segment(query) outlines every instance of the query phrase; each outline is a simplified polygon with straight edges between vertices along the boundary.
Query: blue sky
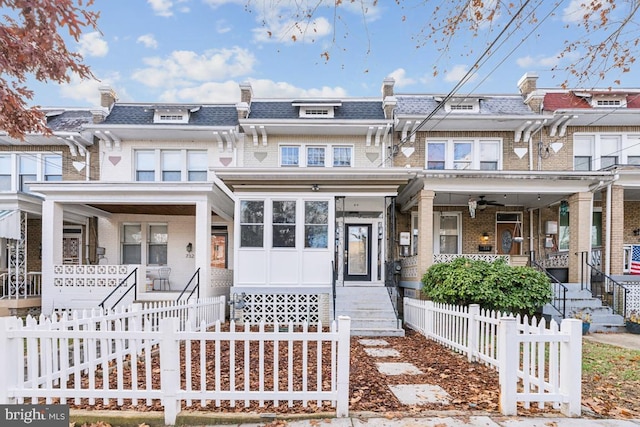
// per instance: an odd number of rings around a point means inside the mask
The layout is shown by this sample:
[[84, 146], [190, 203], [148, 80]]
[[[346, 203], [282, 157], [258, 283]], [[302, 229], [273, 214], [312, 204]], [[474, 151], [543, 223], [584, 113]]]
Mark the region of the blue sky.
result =
[[[251, 0], [248, 8], [246, 0], [96, 0], [93, 10], [100, 10], [99, 32], [86, 32], [79, 43], [72, 42], [69, 47], [82, 53], [99, 81], [73, 81], [68, 86], [30, 82], [36, 93], [33, 104], [43, 106], [80, 106], [93, 107], [99, 105], [98, 87], [109, 84], [123, 102], [239, 102], [239, 83], [251, 82], [256, 97], [377, 97], [384, 78], [388, 76], [396, 78], [396, 93], [447, 93], [469, 69], [496, 34], [483, 29], [478, 37], [472, 38], [463, 33], [453, 38], [451, 55], [442, 57], [432, 42], [422, 43], [420, 31], [431, 15], [422, 0], [405, 0], [402, 8], [391, 0], [381, 0], [363, 14], [360, 0], [354, 3], [344, 0], [337, 20], [331, 8], [319, 6], [305, 35], [292, 29], [293, 4], [309, 1], [317, 4], [320, 0]], [[515, 93], [517, 80], [526, 72], [538, 72], [540, 88], [558, 86], [567, 76], [550, 71], [555, 64], [563, 66], [582, 53], [559, 60], [556, 55], [563, 49], [559, 42], [573, 34], [562, 28], [571, 23], [582, 0], [564, 0], [549, 18], [543, 20], [555, 2], [547, 0], [536, 0], [542, 4], [536, 10], [542, 24], [534, 32], [530, 26], [509, 35], [507, 43], [495, 48], [491, 57], [458, 93]], [[623, 87], [639, 87], [637, 73], [628, 73], [623, 76], [615, 74], [593, 85], [608, 88], [619, 78]], [[434, 63], [442, 72], [433, 76]], [[498, 22], [505, 22], [507, 17], [498, 17]], [[293, 33], [298, 41], [291, 41]]]

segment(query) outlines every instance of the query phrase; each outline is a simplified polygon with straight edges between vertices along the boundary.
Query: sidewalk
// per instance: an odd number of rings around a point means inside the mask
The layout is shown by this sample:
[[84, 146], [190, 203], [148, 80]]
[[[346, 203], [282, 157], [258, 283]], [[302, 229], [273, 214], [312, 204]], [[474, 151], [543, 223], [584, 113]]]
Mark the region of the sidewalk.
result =
[[584, 336], [585, 340], [612, 345], [633, 350], [640, 350], [640, 334], [620, 333], [591, 333]]
[[[616, 419], [567, 418], [555, 416], [528, 417], [524, 416], [478, 415], [465, 414], [458, 412], [444, 411], [435, 416], [432, 411], [424, 416], [415, 414], [389, 413], [386, 417], [381, 414], [352, 412], [350, 418], [332, 418], [334, 414], [328, 414], [324, 418], [311, 414], [308, 419], [299, 419], [305, 415], [288, 416], [281, 414], [276, 418], [267, 414], [199, 413], [184, 412], [178, 416], [176, 426], [207, 427], [219, 426], [246, 427], [416, 427], [420, 426], [435, 427], [572, 427], [640, 427], [640, 419], [626, 420]], [[101, 420], [111, 425], [134, 426], [147, 425], [152, 427], [164, 425], [162, 412], [150, 412], [142, 414], [134, 411], [81, 411], [71, 411], [71, 421], [76, 421], [76, 425], [82, 425], [83, 422]]]

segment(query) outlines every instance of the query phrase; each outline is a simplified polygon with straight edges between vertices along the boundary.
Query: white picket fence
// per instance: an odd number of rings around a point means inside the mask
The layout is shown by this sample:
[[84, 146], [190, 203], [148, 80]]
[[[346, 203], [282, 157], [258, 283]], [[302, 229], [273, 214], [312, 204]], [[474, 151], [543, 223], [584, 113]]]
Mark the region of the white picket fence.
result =
[[547, 402], [567, 416], [580, 416], [581, 410], [582, 327], [581, 320], [564, 319], [560, 326], [553, 320], [547, 325], [543, 318], [539, 323], [534, 319], [515, 317], [492, 311], [481, 310], [478, 304], [466, 307], [438, 304], [428, 301], [404, 298], [404, 317], [405, 325], [442, 344], [466, 355], [470, 361], [478, 361], [498, 369], [500, 384], [500, 407], [503, 415], [516, 415], [518, 401], [527, 409], [531, 403], [537, 403], [539, 408], [544, 408]]
[[[319, 405], [329, 401], [339, 416], [348, 416], [350, 332], [350, 318], [341, 318], [325, 332], [319, 323], [312, 332], [305, 324], [301, 328], [260, 325], [258, 330], [250, 330], [248, 324], [238, 332], [234, 322], [230, 323], [228, 331], [223, 331], [224, 298], [215, 298], [215, 303], [191, 303], [188, 307], [152, 304], [117, 313], [86, 312], [37, 319], [0, 318], [0, 364], [7, 374], [0, 376], [0, 404], [52, 402], [95, 405], [99, 399], [105, 407], [113, 402], [119, 407], [126, 403], [132, 407], [163, 405], [166, 424], [173, 425], [181, 408], [213, 403], [219, 407], [224, 400], [232, 407], [238, 402], [244, 402], [245, 407], [254, 402], [263, 407], [266, 400], [276, 406], [285, 401], [290, 406], [297, 400], [305, 406], [314, 401]], [[264, 375], [266, 366], [273, 371], [271, 379]], [[330, 366], [330, 375], [323, 374], [323, 367]]]

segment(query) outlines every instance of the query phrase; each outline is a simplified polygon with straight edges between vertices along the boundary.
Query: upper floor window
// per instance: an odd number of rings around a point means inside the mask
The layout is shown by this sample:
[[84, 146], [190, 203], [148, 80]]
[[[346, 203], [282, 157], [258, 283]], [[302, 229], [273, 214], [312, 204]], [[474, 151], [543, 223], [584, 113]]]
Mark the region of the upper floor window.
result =
[[[288, 167], [349, 167], [353, 165], [353, 147], [349, 146], [336, 145], [320, 146], [290, 145], [282, 145], [280, 148], [280, 165]], [[300, 153], [305, 153], [303, 158]]]
[[206, 150], [157, 150], [139, 150], [135, 151], [135, 181], [206, 181], [208, 163]]
[[181, 181], [181, 151], [165, 150], [161, 151], [162, 175], [162, 181]]
[[574, 170], [599, 170], [619, 164], [640, 164], [640, 135], [612, 134], [576, 134], [573, 141], [574, 145], [573, 153], [574, 159]]
[[62, 180], [62, 156], [59, 154], [46, 154], [38, 152], [31, 153], [14, 153], [0, 154], [0, 191], [14, 191], [29, 192], [28, 182], [49, 181], [58, 181]]
[[465, 140], [427, 140], [426, 169], [437, 170], [451, 169], [462, 170], [498, 170], [501, 166], [501, 141], [497, 140], [485, 140], [481, 139]]

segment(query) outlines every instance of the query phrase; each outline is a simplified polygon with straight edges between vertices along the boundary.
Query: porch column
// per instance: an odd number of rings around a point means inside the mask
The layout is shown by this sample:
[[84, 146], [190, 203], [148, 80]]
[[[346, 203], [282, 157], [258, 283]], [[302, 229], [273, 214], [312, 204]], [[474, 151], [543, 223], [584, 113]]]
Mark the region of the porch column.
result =
[[[610, 209], [606, 204], [608, 198], [605, 193], [602, 198], [603, 202], [602, 213], [602, 243], [603, 247], [602, 260], [602, 269], [606, 274], [615, 275], [619, 275], [623, 274], [624, 264], [624, 252], [623, 248], [624, 242], [624, 188], [618, 185], [610, 186], [611, 196], [611, 204]], [[608, 222], [607, 215], [611, 211], [610, 226], [609, 230], [606, 226]], [[609, 263], [606, 262], [608, 256]], [[609, 266], [609, 270], [607, 272], [607, 266]], [[604, 249], [608, 249], [608, 252]]]
[[584, 252], [590, 253], [591, 247], [592, 200], [593, 196], [591, 192], [576, 193], [569, 197], [569, 227], [570, 231], [569, 244], [569, 269], [568, 274], [569, 282], [576, 283], [581, 282], [581, 253]]
[[200, 268], [200, 297], [207, 297], [212, 295], [212, 289], [210, 285], [211, 279], [211, 269], [210, 265], [211, 261], [211, 216], [212, 208], [211, 203], [208, 199], [196, 202], [195, 235], [195, 264], [196, 268]]
[[41, 310], [43, 314], [48, 315], [52, 314], [54, 300], [57, 294], [54, 285], [54, 265], [62, 265], [63, 217], [63, 207], [60, 203], [49, 200], [45, 200], [42, 205], [42, 299], [41, 297], [42, 306]]
[[422, 189], [419, 195], [418, 210], [419, 225], [418, 254], [418, 282], [426, 271], [433, 263], [433, 203], [435, 196], [435, 192], [431, 190], [426, 190]]

